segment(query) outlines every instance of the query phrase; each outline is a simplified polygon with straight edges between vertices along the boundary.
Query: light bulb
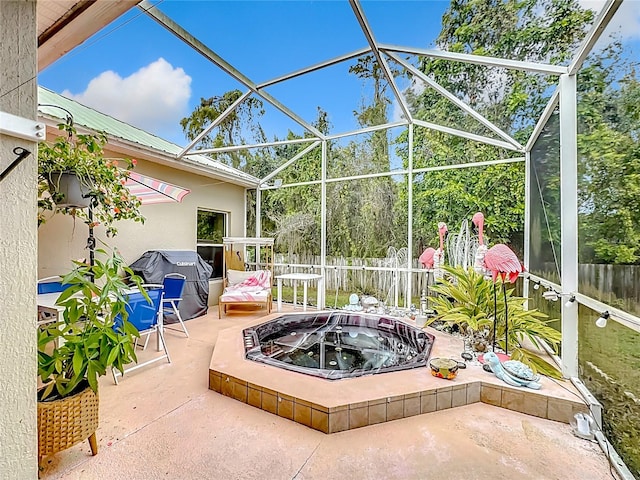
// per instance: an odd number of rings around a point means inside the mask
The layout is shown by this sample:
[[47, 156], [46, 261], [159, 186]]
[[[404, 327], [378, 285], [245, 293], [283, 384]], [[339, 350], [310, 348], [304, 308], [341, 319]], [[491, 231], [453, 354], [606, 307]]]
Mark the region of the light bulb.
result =
[[575, 305], [575, 300], [576, 302], [575, 296], [572, 295], [567, 301], [565, 304], [565, 307], [569, 308]]
[[537, 290], [540, 288], [540, 284], [537, 282], [535, 282], [533, 287], [536, 291]]
[[597, 319], [595, 323], [597, 327], [602, 328], [606, 327], [607, 323], [607, 319], [611, 316], [608, 312], [603, 312], [599, 318]]

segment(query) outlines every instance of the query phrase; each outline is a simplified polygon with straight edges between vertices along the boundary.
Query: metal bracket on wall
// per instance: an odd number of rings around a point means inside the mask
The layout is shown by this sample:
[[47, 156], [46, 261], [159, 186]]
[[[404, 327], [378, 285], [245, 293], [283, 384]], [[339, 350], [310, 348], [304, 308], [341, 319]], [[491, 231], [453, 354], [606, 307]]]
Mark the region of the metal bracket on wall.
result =
[[27, 157], [32, 153], [30, 151], [22, 147], [14, 147], [13, 152], [17, 157], [7, 168], [0, 173], [0, 182], [2, 182], [11, 171], [15, 168]]
[[0, 134], [37, 142], [44, 140], [46, 136], [45, 125], [44, 123], [0, 111]]

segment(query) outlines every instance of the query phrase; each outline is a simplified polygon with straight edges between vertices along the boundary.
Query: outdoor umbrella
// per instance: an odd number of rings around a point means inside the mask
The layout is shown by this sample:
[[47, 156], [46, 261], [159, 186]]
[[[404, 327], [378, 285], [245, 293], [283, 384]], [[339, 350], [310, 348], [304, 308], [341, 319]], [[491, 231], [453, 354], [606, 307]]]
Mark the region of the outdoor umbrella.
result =
[[184, 197], [191, 192], [190, 190], [135, 172], [130, 172], [129, 177], [125, 185], [131, 193], [139, 198], [143, 205], [170, 202], [181, 202]]
[[[191, 192], [189, 190], [163, 181], [149, 176], [140, 174], [136, 172], [129, 172], [129, 176], [125, 185], [133, 195], [139, 198], [143, 205], [171, 202], [181, 202], [184, 197]], [[87, 247], [90, 253], [90, 264], [93, 266], [95, 245], [95, 240], [92, 227], [90, 227], [87, 243]], [[92, 218], [91, 211], [91, 207], [89, 207], [89, 218]]]

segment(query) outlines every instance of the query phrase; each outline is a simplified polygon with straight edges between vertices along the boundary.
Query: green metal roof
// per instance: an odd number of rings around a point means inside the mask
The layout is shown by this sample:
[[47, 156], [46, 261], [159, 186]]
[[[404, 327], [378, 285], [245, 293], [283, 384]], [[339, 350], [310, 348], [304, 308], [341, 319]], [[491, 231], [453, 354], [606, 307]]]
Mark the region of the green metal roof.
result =
[[[43, 87], [38, 86], [38, 113], [64, 121], [66, 117], [63, 108], [72, 114], [74, 123], [93, 131], [103, 131], [110, 137], [123, 140], [163, 153], [167, 156], [174, 158], [182, 151], [182, 147], [86, 106]], [[258, 179], [241, 171], [202, 155], [191, 155], [182, 159], [185, 164], [196, 164], [200, 167], [204, 167], [213, 174], [218, 174], [223, 176], [233, 183], [233, 179], [237, 179], [237, 183], [244, 185], [257, 185]]]

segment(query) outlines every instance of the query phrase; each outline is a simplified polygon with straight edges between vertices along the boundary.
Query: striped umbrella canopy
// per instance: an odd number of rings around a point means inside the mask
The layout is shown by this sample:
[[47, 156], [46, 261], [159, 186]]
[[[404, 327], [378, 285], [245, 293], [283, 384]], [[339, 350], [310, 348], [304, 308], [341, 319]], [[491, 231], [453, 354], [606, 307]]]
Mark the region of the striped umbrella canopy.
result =
[[181, 202], [184, 197], [191, 192], [190, 190], [135, 172], [130, 172], [129, 177], [125, 185], [131, 193], [139, 198], [143, 205], [171, 202]]

